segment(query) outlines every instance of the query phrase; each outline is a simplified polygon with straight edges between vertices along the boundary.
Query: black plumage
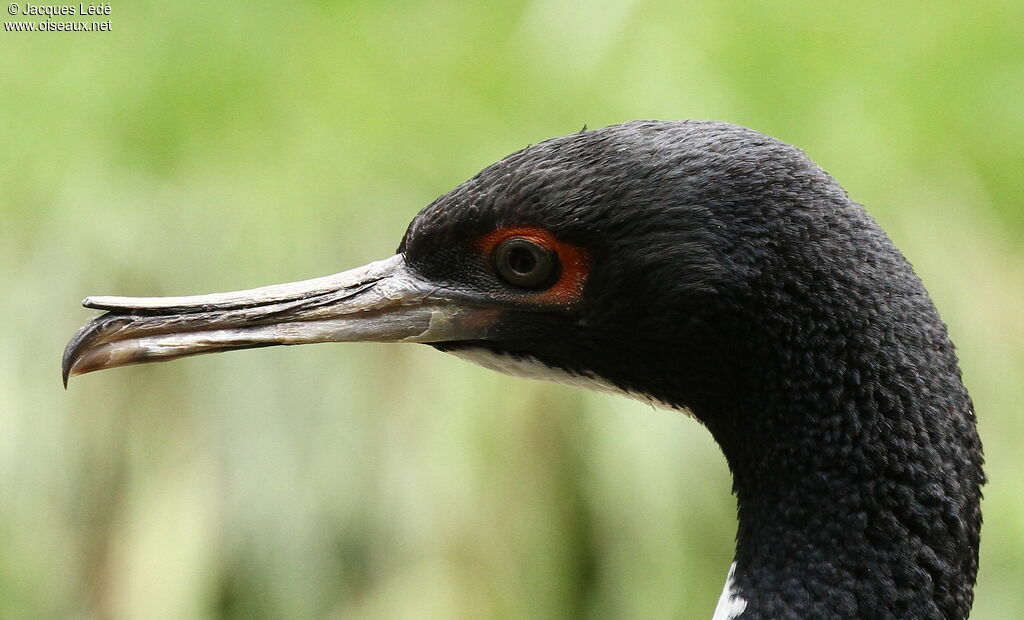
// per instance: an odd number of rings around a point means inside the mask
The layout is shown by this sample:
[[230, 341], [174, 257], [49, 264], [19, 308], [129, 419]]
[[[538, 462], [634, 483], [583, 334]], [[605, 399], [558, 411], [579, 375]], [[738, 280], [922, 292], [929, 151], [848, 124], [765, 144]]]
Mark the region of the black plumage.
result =
[[[749, 603], [743, 618], [966, 618], [977, 568], [981, 459], [974, 415], [946, 329], [912, 267], [867, 212], [798, 149], [754, 131], [720, 122], [655, 123], [635, 122], [548, 141], [505, 158], [426, 208], [412, 223], [400, 249], [432, 279], [472, 279], [472, 259], [459, 255], [460, 241], [499, 225], [536, 225], [590, 249], [595, 254], [583, 308], [567, 315], [508, 317], [510, 338], [496, 348], [579, 373], [594, 373], [627, 390], [688, 407], [713, 433], [732, 469], [740, 514], [736, 584]], [[467, 345], [441, 343], [443, 350]]]
[[[978, 562], [982, 460], [974, 413], [944, 324], [910, 265], [864, 208], [849, 198], [838, 183], [794, 147], [748, 129], [718, 122], [633, 122], [544, 141], [505, 158], [427, 206], [411, 223], [398, 251], [411, 277], [434, 288], [420, 297], [461, 307], [488, 308], [438, 336], [415, 336], [439, 349], [553, 369], [688, 410], [714, 434], [733, 472], [739, 519], [733, 593], [746, 603], [740, 618], [965, 618], [969, 612]], [[141, 344], [117, 359], [111, 347], [181, 329], [181, 314], [195, 333], [208, 329], [196, 309], [169, 303], [156, 311], [129, 303], [92, 303], [112, 311], [89, 325], [69, 345], [64, 374], [160, 358]], [[567, 272], [566, 248], [577, 248], [578, 295], [569, 284], [554, 293], [509, 285], [482, 244], [489, 234], [503, 230], [542, 230]], [[279, 310], [227, 324], [244, 328], [282, 321]], [[174, 314], [173, 327], [153, 324], [153, 314]], [[307, 314], [314, 295], [294, 297]], [[110, 357], [87, 360], [90, 347]], [[164, 357], [206, 352], [197, 348]]]

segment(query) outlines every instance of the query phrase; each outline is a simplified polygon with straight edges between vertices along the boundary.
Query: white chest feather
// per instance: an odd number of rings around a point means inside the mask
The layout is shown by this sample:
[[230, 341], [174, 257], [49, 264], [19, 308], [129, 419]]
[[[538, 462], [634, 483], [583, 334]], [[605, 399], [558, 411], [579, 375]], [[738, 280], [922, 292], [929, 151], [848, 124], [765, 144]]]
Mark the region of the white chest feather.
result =
[[735, 562], [731, 564], [723, 591], [716, 607], [712, 620], [736, 620], [746, 610], [747, 602], [735, 592], [734, 577], [736, 566]]

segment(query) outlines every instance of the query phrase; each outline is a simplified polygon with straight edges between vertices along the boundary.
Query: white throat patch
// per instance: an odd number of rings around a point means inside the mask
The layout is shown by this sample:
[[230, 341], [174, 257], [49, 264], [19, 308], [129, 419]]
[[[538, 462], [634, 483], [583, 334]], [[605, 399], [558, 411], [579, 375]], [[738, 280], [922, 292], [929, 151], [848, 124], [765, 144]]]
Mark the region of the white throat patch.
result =
[[747, 606], [747, 602], [735, 592], [734, 577], [736, 566], [734, 561], [730, 566], [724, 588], [716, 607], [712, 620], [735, 620], [744, 612]]
[[692, 416], [689, 410], [663, 402], [645, 394], [627, 391], [602, 378], [591, 373], [577, 374], [562, 369], [549, 366], [533, 357], [499, 353], [483, 347], [454, 349], [448, 352], [462, 359], [500, 373], [528, 379], [548, 381], [595, 391], [621, 395], [662, 408], [680, 411]]

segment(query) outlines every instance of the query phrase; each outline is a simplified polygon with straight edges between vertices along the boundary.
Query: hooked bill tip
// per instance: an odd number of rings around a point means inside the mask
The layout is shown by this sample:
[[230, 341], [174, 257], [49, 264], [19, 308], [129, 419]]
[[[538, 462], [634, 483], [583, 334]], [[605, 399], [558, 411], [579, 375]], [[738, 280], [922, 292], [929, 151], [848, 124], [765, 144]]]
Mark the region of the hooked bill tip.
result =
[[102, 315], [92, 319], [80, 328], [70, 340], [66, 346], [62, 357], [61, 370], [63, 384], [66, 389], [70, 377], [89, 371], [77, 367], [83, 356], [88, 352], [90, 347], [95, 341], [103, 330], [109, 326], [112, 321], [107, 317], [111, 315]]
[[72, 371], [75, 361], [77, 342], [78, 338], [74, 338], [67, 346], [62, 357], [61, 370], [62, 383], [65, 390], [67, 389], [69, 380], [72, 375]]

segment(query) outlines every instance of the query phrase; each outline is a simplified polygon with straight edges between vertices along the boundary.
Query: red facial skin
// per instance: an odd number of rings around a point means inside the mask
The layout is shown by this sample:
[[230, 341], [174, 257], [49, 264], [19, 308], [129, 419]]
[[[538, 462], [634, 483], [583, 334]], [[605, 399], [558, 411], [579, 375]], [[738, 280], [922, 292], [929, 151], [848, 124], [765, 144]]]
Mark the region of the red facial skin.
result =
[[546, 289], [532, 293], [533, 301], [539, 305], [556, 306], [569, 309], [579, 306], [582, 302], [584, 286], [589, 272], [590, 263], [588, 253], [580, 247], [559, 240], [547, 230], [533, 227], [501, 227], [477, 239], [472, 245], [473, 249], [487, 258], [487, 264], [491, 265], [490, 257], [495, 247], [504, 240], [514, 237], [522, 238], [535, 242], [557, 255], [561, 266], [559, 278], [553, 285]]

